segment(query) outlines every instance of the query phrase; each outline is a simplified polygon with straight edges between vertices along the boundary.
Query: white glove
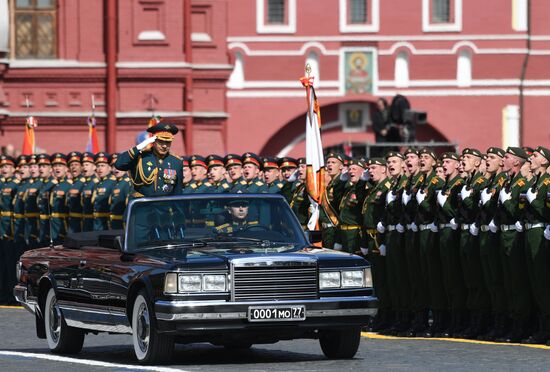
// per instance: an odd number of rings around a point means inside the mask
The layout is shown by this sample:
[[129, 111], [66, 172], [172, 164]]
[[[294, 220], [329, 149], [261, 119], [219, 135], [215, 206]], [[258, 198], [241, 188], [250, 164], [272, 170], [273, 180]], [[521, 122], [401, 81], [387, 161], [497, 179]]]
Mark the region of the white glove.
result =
[[422, 191], [424, 190], [419, 190], [416, 195], [416, 199], [418, 204], [420, 205], [425, 199], [426, 198], [426, 194]]
[[448, 198], [448, 196], [444, 194], [443, 194], [442, 190], [438, 190], [437, 197], [438, 204], [442, 207], [443, 207], [446, 202]]
[[479, 232], [479, 228], [477, 227], [475, 223], [473, 223], [472, 225], [471, 223], [469, 230], [471, 235], [476, 236], [478, 236]]
[[491, 199], [492, 195], [489, 191], [489, 190], [490, 189], [486, 188], [481, 192], [480, 197], [482, 205], [484, 205]]
[[401, 224], [399, 222], [396, 226], [396, 229], [399, 233], [403, 233], [405, 231], [405, 227]]
[[360, 247], [360, 250], [362, 254], [366, 256], [367, 254], [368, 256], [368, 248], [366, 248]]
[[453, 230], [457, 230], [458, 226], [458, 222], [457, 224], [455, 218], [454, 218], [450, 220], [449, 224], [451, 225], [451, 229]]
[[381, 223], [383, 222], [378, 222], [377, 226], [376, 227], [377, 231], [382, 234], [383, 233], [384, 233], [386, 229], [385, 230], [385, 226]]
[[149, 145], [153, 143], [157, 138], [156, 136], [152, 136], [147, 138], [136, 146], [136, 148], [140, 151], [144, 149]]
[[428, 225], [429, 229], [433, 232], [434, 232], [434, 233], [438, 231], [438, 229], [437, 225], [433, 222], [432, 223]]
[[472, 189], [468, 189], [468, 188], [465, 184], [461, 190], [460, 196], [461, 194], [461, 199], [463, 200], [471, 196], [473, 190]]
[[340, 180], [343, 181], [348, 181], [349, 179], [349, 175], [347, 167], [345, 170], [344, 168], [340, 175]]
[[501, 189], [499, 196], [499, 200], [501, 204], [503, 204], [508, 200], [510, 200], [512, 196], [511, 197], [511, 192], [506, 192], [505, 188]]
[[493, 233], [496, 233], [498, 231], [498, 227], [495, 223], [494, 220], [491, 220], [488, 226], [489, 230]]
[[379, 246], [380, 255], [382, 256], [386, 256], [386, 246], [383, 244]]
[[364, 170], [360, 178], [363, 181], [368, 181], [370, 178], [370, 174], [368, 170]]
[[412, 198], [412, 194], [406, 191], [404, 191], [402, 195], [402, 201], [404, 205], [407, 205], [410, 201]]
[[524, 230], [523, 226], [520, 221], [516, 221], [515, 226], [517, 232], [522, 232]]
[[343, 247], [342, 246], [340, 243], [334, 243], [334, 250], [341, 251]]
[[298, 176], [298, 169], [297, 167], [289, 177], [287, 181], [290, 182], [295, 182]]
[[533, 188], [529, 188], [526, 194], [526, 197], [530, 204], [531, 204], [534, 199], [536, 199], [537, 195], [537, 192], [535, 192], [531, 189]]
[[412, 222], [410, 227], [413, 232], [417, 232], [418, 230], [418, 225], [417, 227], [416, 223]]
[[394, 201], [396, 200], [396, 195], [394, 191], [389, 191], [386, 195], [386, 205], [388, 205]]
[[544, 231], [544, 235], [545, 239], [550, 240], [550, 225], [548, 225]]

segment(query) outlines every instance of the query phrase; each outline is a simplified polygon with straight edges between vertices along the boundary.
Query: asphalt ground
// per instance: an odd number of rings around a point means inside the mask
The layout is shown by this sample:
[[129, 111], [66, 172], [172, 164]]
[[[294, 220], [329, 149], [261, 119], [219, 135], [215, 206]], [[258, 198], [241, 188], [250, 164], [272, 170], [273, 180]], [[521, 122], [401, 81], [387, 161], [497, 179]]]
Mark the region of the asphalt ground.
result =
[[130, 335], [87, 335], [82, 353], [75, 356], [60, 356], [49, 353], [46, 341], [38, 339], [35, 335], [33, 316], [24, 309], [15, 307], [0, 307], [0, 371], [118, 371], [156, 371], [161, 372], [206, 370], [211, 371], [347, 371], [401, 370], [414, 371], [439, 371], [443, 370], [464, 371], [550, 371], [550, 347], [512, 344], [501, 344], [451, 339], [413, 339], [382, 336], [364, 332], [359, 351], [353, 360], [327, 360], [322, 353], [318, 342], [314, 340], [304, 340], [286, 341], [271, 345], [258, 345], [244, 351], [231, 351], [207, 344], [178, 345], [174, 358], [169, 365], [157, 366], [140, 366], [135, 362]]

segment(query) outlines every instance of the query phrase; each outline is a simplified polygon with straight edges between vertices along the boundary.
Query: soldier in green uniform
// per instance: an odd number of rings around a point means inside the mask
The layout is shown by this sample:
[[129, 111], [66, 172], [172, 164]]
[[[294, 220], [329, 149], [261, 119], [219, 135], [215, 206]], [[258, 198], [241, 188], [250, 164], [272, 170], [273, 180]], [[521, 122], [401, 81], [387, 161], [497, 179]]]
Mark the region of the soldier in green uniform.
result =
[[325, 159], [325, 165], [327, 180], [319, 218], [321, 228], [323, 247], [330, 248], [334, 247], [336, 233], [339, 222], [338, 218], [340, 201], [345, 191], [346, 182], [340, 179], [344, 165], [344, 160], [341, 154], [329, 153]]
[[429, 328], [422, 334], [421, 329], [427, 325], [427, 319], [420, 319], [414, 330], [414, 334], [419, 334], [425, 337], [432, 337], [446, 328], [447, 314], [447, 302], [443, 282], [443, 277], [439, 247], [438, 230], [436, 223], [436, 193], [444, 186], [444, 180], [437, 175], [435, 169], [438, 159], [434, 151], [424, 147], [420, 152], [420, 170], [425, 176], [422, 186], [416, 193], [417, 212], [415, 220], [418, 230], [418, 242], [420, 249], [420, 258], [419, 275], [423, 282], [422, 286], [428, 290], [428, 307], [432, 312], [433, 321]]
[[531, 169], [536, 179], [531, 188], [527, 190], [526, 197], [527, 201], [524, 212], [525, 218], [525, 253], [531, 288], [536, 305], [539, 319], [538, 331], [522, 342], [530, 344], [546, 344], [550, 339], [550, 292], [547, 287], [550, 282], [550, 248], [544, 236], [545, 224], [548, 224], [548, 214], [549, 208], [545, 205], [550, 187], [550, 175], [546, 172], [550, 163], [550, 149], [540, 146], [533, 153], [530, 158]]
[[418, 333], [423, 333], [426, 329], [428, 322], [428, 311], [429, 287], [425, 286], [426, 283], [422, 280], [422, 276], [418, 275], [418, 271], [421, 266], [418, 226], [416, 220], [418, 205], [415, 197], [417, 193], [423, 186], [425, 175], [420, 169], [420, 154], [419, 150], [413, 148], [409, 148], [404, 152], [405, 160], [405, 164], [408, 176], [407, 187], [403, 190], [402, 195], [403, 214], [401, 224], [405, 226], [404, 239], [404, 244], [406, 259], [407, 271], [409, 276], [410, 290], [409, 302], [413, 317], [410, 329], [402, 335], [412, 337]]
[[50, 156], [46, 154], [39, 154], [38, 156], [39, 168], [41, 180], [41, 186], [38, 191], [37, 203], [39, 211], [39, 221], [40, 219], [39, 230], [38, 245], [43, 247], [49, 245], [51, 236], [50, 231], [50, 214], [51, 210], [50, 203], [50, 192], [57, 182], [53, 176], [52, 178], [52, 168], [50, 158]]
[[25, 237], [25, 228], [26, 224], [25, 213], [25, 196], [30, 184], [30, 169], [29, 164], [30, 156], [22, 155], [17, 158], [17, 168], [20, 175], [20, 183], [16, 194], [12, 202], [13, 207], [13, 234], [14, 238], [13, 243], [13, 247], [16, 261], [20, 256], [27, 248]]
[[50, 205], [50, 223], [51, 239], [54, 244], [61, 244], [66, 236], [68, 229], [67, 222], [69, 210], [66, 199], [69, 190], [73, 182], [67, 177], [68, 173], [67, 159], [66, 155], [59, 153], [54, 153], [50, 159], [52, 166], [53, 175], [55, 178], [55, 185], [51, 188], [49, 201]]
[[29, 249], [33, 249], [37, 247], [39, 230], [39, 211], [37, 201], [39, 190], [42, 184], [40, 173], [39, 157], [36, 155], [31, 155], [29, 161], [29, 170], [30, 174], [29, 185], [24, 198], [24, 213], [26, 221], [24, 234], [26, 243]]
[[192, 180], [189, 186], [190, 187], [186, 187], [183, 193], [207, 193], [212, 192], [213, 188], [212, 184], [208, 180], [208, 167], [205, 158], [199, 155], [193, 155], [190, 159], [190, 165]]
[[402, 193], [406, 189], [408, 181], [407, 177], [404, 172], [405, 166], [404, 157], [401, 153], [395, 152], [390, 152], [386, 155], [387, 167], [392, 185], [386, 196], [386, 212], [382, 224], [378, 226], [380, 234], [386, 232], [386, 256], [388, 279], [388, 285], [390, 292], [392, 307], [395, 313], [395, 319], [392, 327], [384, 333], [394, 335], [407, 331], [410, 327], [411, 318], [410, 311], [410, 286], [405, 253], [403, 235], [405, 227], [402, 223], [402, 217], [404, 212], [402, 200]]
[[93, 207], [92, 197], [95, 186], [99, 181], [95, 173], [96, 171], [96, 167], [94, 161], [94, 154], [85, 151], [82, 155], [82, 169], [83, 185], [81, 191], [82, 219], [82, 231], [86, 232], [93, 231], [94, 226]]
[[368, 187], [364, 177], [367, 169], [367, 165], [365, 161], [361, 159], [353, 159], [349, 161], [349, 179], [346, 184], [343, 195], [340, 201], [338, 220], [339, 222], [337, 235], [335, 241], [334, 248], [338, 250], [343, 250], [350, 253], [355, 253], [360, 251], [360, 236], [363, 217], [361, 214], [364, 199], [367, 193]]
[[110, 213], [109, 222], [109, 229], [118, 230], [124, 228], [123, 220], [131, 187], [131, 181], [127, 173], [119, 170], [114, 167], [118, 154], [112, 154], [109, 160], [113, 175], [116, 179], [116, 183], [110, 196], [109, 203], [109, 209]]
[[0, 205], [0, 303], [5, 304], [11, 304], [15, 303], [12, 292], [14, 278], [11, 277], [11, 266], [15, 267], [14, 256], [12, 247], [13, 241], [12, 219], [13, 209], [12, 201], [17, 192], [19, 185], [19, 181], [15, 177], [15, 160], [10, 156], [4, 155], [0, 155], [1, 186]]
[[130, 198], [171, 195], [178, 195], [182, 193], [182, 185], [183, 181], [182, 168], [182, 159], [170, 154], [170, 148], [175, 135], [178, 131], [177, 127], [171, 124], [165, 123], [160, 123], [147, 129], [153, 136], [127, 151], [119, 154], [115, 164], [116, 168], [123, 171], [128, 171], [133, 185], [133, 191]]
[[485, 334], [478, 337], [483, 340], [492, 340], [502, 337], [506, 332], [507, 307], [503, 281], [502, 267], [499, 249], [495, 248], [499, 246], [499, 231], [493, 223], [493, 230], [489, 230], [489, 224], [495, 215], [499, 192], [506, 182], [507, 176], [502, 170], [505, 151], [496, 147], [490, 147], [487, 151], [487, 157], [485, 161], [486, 174], [488, 175], [488, 185], [480, 193], [480, 199], [476, 222], [470, 226], [470, 234], [479, 237], [479, 249], [485, 287], [488, 292], [487, 296], [490, 301], [492, 316], [490, 323], [490, 329]]
[[384, 235], [377, 232], [376, 227], [379, 221], [381, 221], [385, 212], [385, 204], [386, 194], [391, 186], [391, 182], [387, 178], [386, 160], [382, 158], [371, 158], [368, 163], [369, 173], [374, 186], [366, 190], [366, 195], [364, 199], [361, 211], [363, 220], [362, 225], [361, 253], [365, 256], [372, 265], [373, 283], [375, 292], [379, 301], [377, 314], [372, 324], [371, 330], [377, 332], [385, 330], [389, 327], [391, 320], [391, 300], [387, 284], [386, 253]]
[[192, 177], [190, 167], [190, 158], [186, 156], [182, 156], [182, 173], [183, 177], [182, 184], [182, 193], [185, 193], [185, 190], [190, 186], [192, 179]]
[[268, 191], [267, 185], [259, 178], [260, 173], [261, 169], [261, 160], [256, 154], [250, 153], [246, 153], [242, 155], [243, 171], [243, 177], [247, 184], [243, 192], [250, 193], [267, 193]]
[[298, 165], [296, 159], [289, 157], [283, 157], [278, 160], [278, 164], [280, 171], [283, 184], [284, 183], [281, 193], [290, 204], [293, 192], [296, 175], [294, 175], [294, 180], [290, 180], [290, 178], [296, 172]]
[[224, 163], [227, 173], [227, 179], [231, 186], [230, 193], [236, 193], [243, 190], [246, 186], [246, 182], [242, 175], [242, 163], [241, 156], [236, 154], [227, 154], [224, 159]]
[[117, 180], [115, 176], [111, 174], [111, 168], [109, 160], [109, 154], [102, 152], [100, 152], [95, 155], [94, 160], [96, 167], [96, 172], [98, 177], [98, 181], [95, 185], [92, 198], [94, 222], [94, 231], [101, 231], [109, 229], [111, 211], [109, 202], [114, 189], [117, 183]]
[[521, 211], [520, 194], [527, 192], [527, 184], [525, 179], [519, 171], [529, 156], [521, 147], [508, 147], [503, 162], [503, 170], [508, 173], [508, 179], [499, 193], [499, 200], [495, 220], [500, 229], [500, 248], [503, 270], [504, 284], [509, 314], [512, 321], [512, 328], [507, 334], [498, 340], [502, 342], [519, 342], [528, 335], [528, 324], [532, 314], [532, 300], [530, 291], [526, 290], [529, 286], [529, 281], [525, 256], [523, 230], [522, 225], [518, 221]]
[[234, 200], [227, 204], [227, 212], [229, 216], [229, 221], [213, 228], [216, 234], [232, 234], [238, 231], [243, 231], [253, 226], [257, 226], [259, 221], [250, 219], [249, 208], [250, 210], [248, 201], [244, 200]]
[[484, 155], [479, 150], [471, 148], [465, 148], [462, 153], [462, 169], [467, 175], [466, 181], [462, 187], [458, 199], [458, 215], [456, 219], [460, 226], [460, 257], [463, 277], [467, 292], [466, 307], [469, 313], [465, 321], [468, 325], [462, 334], [457, 336], [464, 338], [475, 338], [486, 331], [488, 324], [490, 309], [489, 297], [484, 286], [479, 243], [478, 238], [470, 233], [471, 226], [476, 220], [479, 210], [480, 192], [488, 185], [488, 181], [484, 174], [478, 171]]
[[267, 187], [268, 193], [276, 194], [280, 194], [285, 184], [285, 183], [280, 180], [280, 170], [278, 164], [278, 159], [274, 157], [267, 157], [263, 159], [262, 167], [264, 175], [264, 179]]
[[297, 177], [291, 198], [290, 202], [290, 206], [294, 213], [297, 217], [299, 222], [304, 230], [306, 230], [310, 215], [309, 210], [310, 205], [310, 201], [306, 189], [306, 165], [305, 158], [301, 158], [297, 160], [298, 166]]
[[75, 151], [73, 151], [68, 154], [68, 160], [67, 160], [70, 172], [72, 183], [68, 191], [66, 198], [68, 209], [67, 227], [69, 233], [82, 232], [82, 197], [81, 193], [86, 179], [81, 175], [82, 171], [82, 154]]
[[231, 186], [226, 178], [226, 170], [224, 166], [224, 159], [220, 156], [214, 154], [210, 154], [206, 159], [208, 170], [207, 174], [209, 182], [212, 186], [209, 192], [216, 193], [226, 193], [230, 191]]
[[442, 155], [443, 167], [446, 178], [445, 186], [437, 192], [439, 232], [439, 244], [444, 287], [451, 316], [451, 322], [449, 328], [441, 333], [445, 338], [459, 333], [464, 330], [466, 319], [466, 291], [460, 263], [459, 248], [459, 238], [460, 236], [459, 225], [457, 221], [458, 213], [458, 199], [460, 191], [465, 181], [459, 176], [459, 157], [457, 153], [447, 152]]

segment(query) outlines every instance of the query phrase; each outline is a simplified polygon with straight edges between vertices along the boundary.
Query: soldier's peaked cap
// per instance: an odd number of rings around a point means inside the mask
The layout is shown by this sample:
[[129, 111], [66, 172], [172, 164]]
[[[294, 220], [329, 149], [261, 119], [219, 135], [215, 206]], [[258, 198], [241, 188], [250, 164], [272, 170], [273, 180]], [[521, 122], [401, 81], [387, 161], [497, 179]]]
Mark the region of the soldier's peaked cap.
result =
[[519, 147], [508, 147], [506, 151], [505, 152], [523, 159], [527, 160], [529, 156], [525, 150]]
[[37, 163], [40, 165], [49, 165], [51, 164], [50, 157], [48, 154], [43, 153], [37, 155]]
[[348, 162], [348, 166], [355, 165], [356, 165], [362, 168], [366, 169], [367, 167], [367, 163], [362, 159], [352, 159]]
[[479, 150], [472, 148], [465, 148], [462, 153], [462, 155], [472, 155], [481, 158], [483, 157], [483, 155]]
[[237, 154], [227, 154], [224, 159], [225, 168], [233, 165], [242, 165], [242, 163], [241, 156]]
[[221, 156], [214, 154], [210, 154], [212, 155], [208, 155], [206, 159], [207, 167], [209, 168], [217, 166], [224, 166], [224, 160]]
[[173, 141], [174, 137], [178, 132], [178, 128], [175, 125], [168, 123], [161, 122], [157, 124], [148, 128], [146, 131], [153, 134], [160, 140], [169, 142]]
[[420, 150], [420, 154], [426, 154], [433, 158], [433, 159], [437, 161], [438, 159], [437, 155], [436, 154], [433, 150], [426, 147]]
[[82, 154], [81, 153], [76, 151], [73, 151], [68, 154], [68, 164], [69, 164], [73, 162], [81, 162], [82, 158]]
[[104, 152], [100, 152], [96, 154], [94, 158], [94, 163], [97, 164], [103, 163], [110, 164], [109, 159], [110, 155], [108, 153]]
[[62, 164], [67, 165], [67, 158], [65, 154], [57, 152], [57, 153], [52, 154], [50, 157], [50, 161], [52, 165], [55, 164]]
[[190, 167], [199, 166], [206, 168], [208, 168], [207, 165], [206, 160], [203, 156], [197, 155], [193, 155], [190, 160]]
[[342, 154], [331, 152], [326, 155], [325, 160], [332, 158], [336, 159], [343, 163], [345, 161], [343, 156], [342, 155]]
[[487, 154], [493, 154], [498, 156], [502, 158], [504, 157], [505, 153], [506, 152], [502, 149], [497, 147], [491, 147], [486, 150]]
[[386, 160], [390, 158], [391, 157], [397, 157], [401, 159], [404, 159], [404, 155], [399, 152], [393, 151], [391, 151], [386, 154]]
[[255, 165], [259, 167], [261, 166], [261, 161], [258, 155], [248, 152], [242, 155], [242, 163], [245, 164], [250, 163]]
[[15, 159], [12, 157], [8, 155], [1, 155], [0, 158], [0, 165], [10, 165], [14, 166], [15, 164]]
[[263, 169], [278, 169], [279, 167], [277, 161], [278, 159], [274, 157], [265, 157], [263, 160], [262, 167], [263, 165]]
[[281, 169], [286, 168], [296, 168], [297, 166], [297, 160], [291, 157], [283, 157], [278, 160], [278, 164]]
[[387, 164], [386, 160], [382, 158], [372, 158], [370, 159], [369, 159], [368, 163], [369, 167], [371, 165], [377, 165], [386, 166]]
[[17, 159], [17, 164], [18, 168], [19, 166], [28, 165], [29, 163], [29, 156], [27, 155], [19, 155]]
[[82, 154], [81, 161], [83, 163], [85, 162], [94, 163], [94, 154], [90, 152], [85, 152]]
[[449, 159], [459, 161], [460, 159], [459, 155], [457, 153], [453, 152], [446, 152], [442, 154], [441, 158], [442, 160]]
[[535, 151], [540, 153], [546, 160], [550, 161], [550, 151], [549, 149], [542, 146], [538, 146]]

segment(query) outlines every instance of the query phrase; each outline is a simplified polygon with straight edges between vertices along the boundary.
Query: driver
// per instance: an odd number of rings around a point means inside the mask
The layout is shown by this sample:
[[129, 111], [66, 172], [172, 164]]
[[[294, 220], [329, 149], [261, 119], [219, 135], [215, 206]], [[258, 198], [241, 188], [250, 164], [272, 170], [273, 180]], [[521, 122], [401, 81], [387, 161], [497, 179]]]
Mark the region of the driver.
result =
[[258, 221], [250, 219], [249, 212], [249, 203], [247, 200], [239, 199], [228, 202], [227, 211], [229, 215], [229, 222], [225, 223], [214, 228], [216, 233], [226, 234], [230, 234], [237, 231], [242, 231], [247, 229], [251, 226], [258, 225]]

